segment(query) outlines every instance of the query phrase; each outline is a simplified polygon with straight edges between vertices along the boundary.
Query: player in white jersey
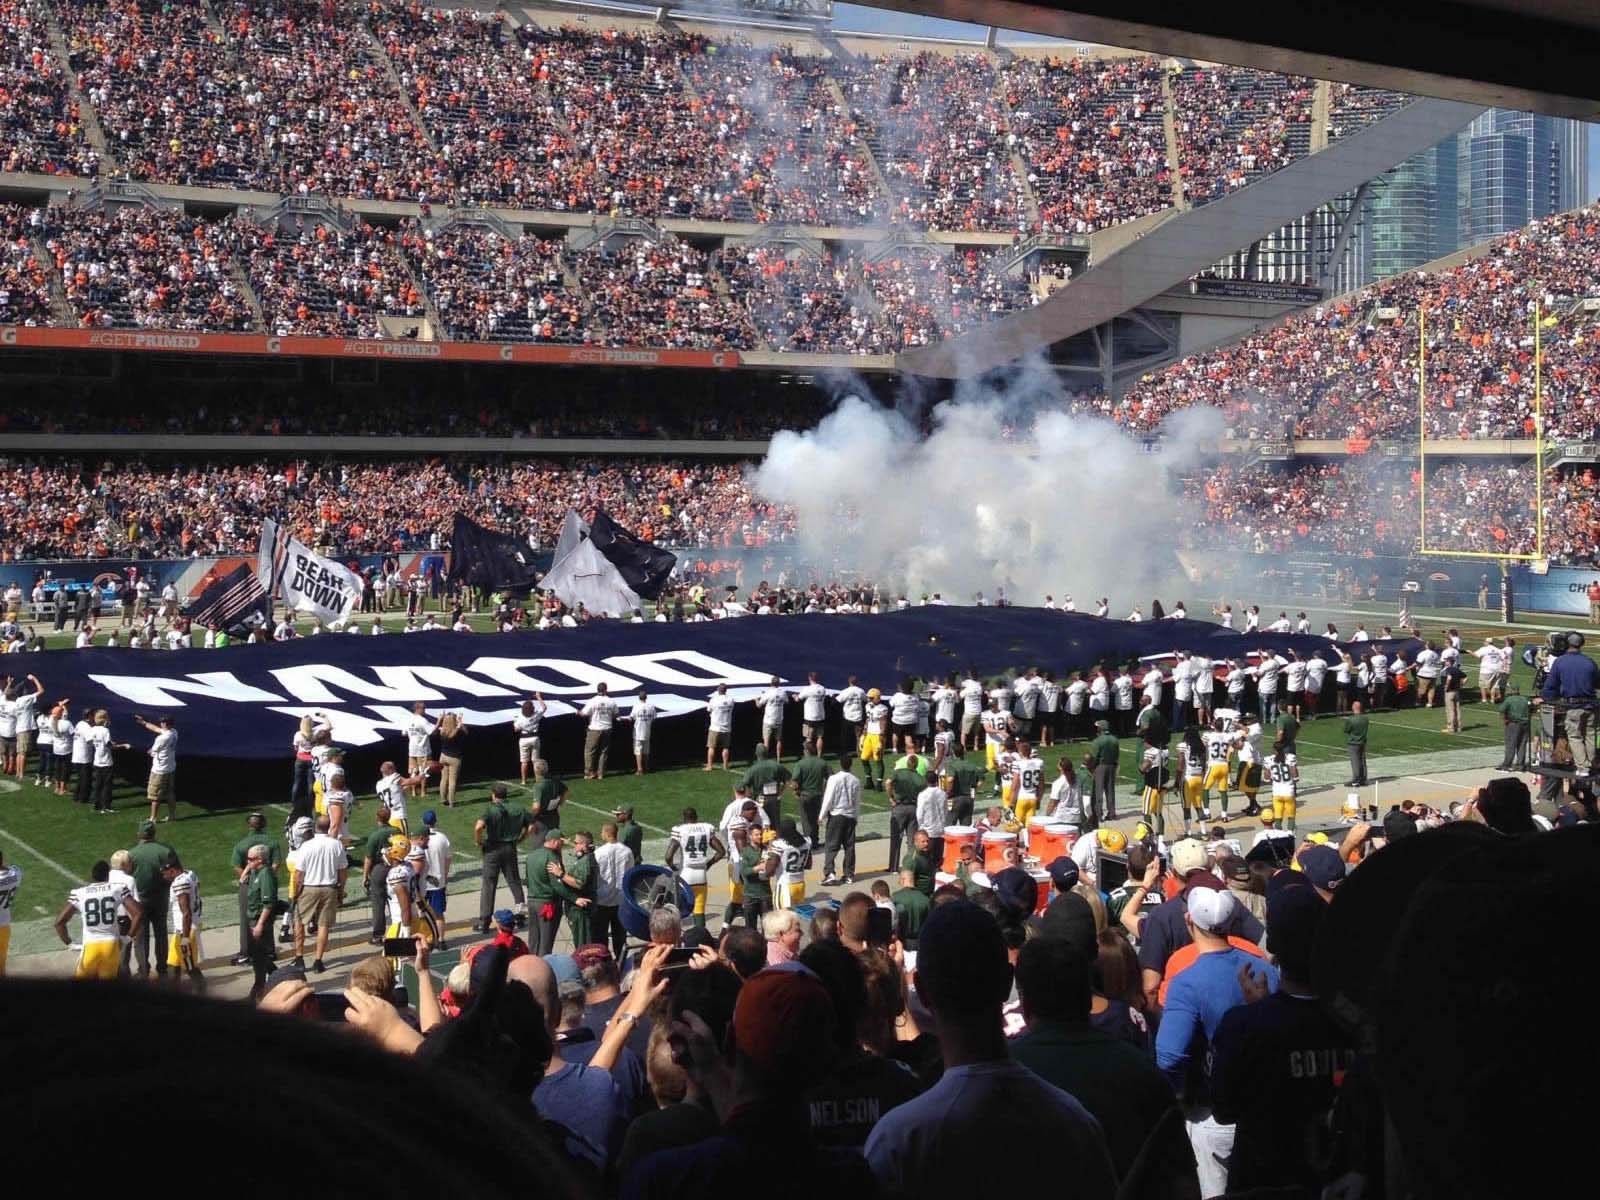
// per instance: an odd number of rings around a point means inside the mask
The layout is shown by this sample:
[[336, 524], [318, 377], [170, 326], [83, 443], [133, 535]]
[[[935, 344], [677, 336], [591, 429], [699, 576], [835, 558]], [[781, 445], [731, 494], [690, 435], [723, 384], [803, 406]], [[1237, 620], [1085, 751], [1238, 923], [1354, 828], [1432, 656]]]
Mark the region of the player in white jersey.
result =
[[992, 771], [996, 770], [999, 755], [1011, 735], [1013, 718], [1000, 704], [998, 700], [993, 700], [989, 710], [982, 714], [982, 724], [985, 736], [986, 760], [987, 769]]
[[1253, 715], [1241, 715], [1239, 723], [1234, 732], [1234, 746], [1238, 763], [1233, 786], [1245, 793], [1246, 805], [1242, 811], [1244, 816], [1256, 816], [1261, 810], [1256, 798], [1262, 781], [1262, 726]]
[[731, 734], [736, 701], [727, 693], [727, 685], [722, 683], [707, 701], [709, 724], [708, 729], [706, 766], [702, 769], [708, 772], [713, 770], [716, 756], [720, 749], [724, 769], [731, 769]]
[[335, 767], [329, 774], [323, 790], [323, 802], [330, 824], [329, 835], [342, 840], [349, 828], [349, 818], [355, 799], [347, 784], [346, 774], [342, 767]]
[[387, 926], [385, 936], [389, 938], [404, 938], [421, 935], [424, 931], [422, 874], [426, 865], [426, 851], [420, 846], [415, 848], [416, 860], [412, 860], [413, 849], [408, 838], [403, 835], [394, 835], [390, 840], [386, 856], [389, 865], [385, 879]]
[[660, 711], [648, 698], [646, 689], [641, 688], [630, 711], [619, 718], [631, 723], [633, 751], [636, 764], [636, 775], [643, 775], [647, 772], [653, 723]]
[[1181, 766], [1181, 801], [1184, 835], [1189, 836], [1192, 832], [1192, 821], [1198, 821], [1200, 837], [1206, 837], [1205, 786], [1207, 750], [1197, 726], [1191, 724], [1185, 728], [1179, 751]]
[[1164, 830], [1163, 795], [1170, 783], [1170, 754], [1165, 746], [1146, 742], [1142, 747], [1139, 769], [1142, 781], [1141, 806], [1145, 822], [1159, 838]]
[[200, 939], [202, 901], [197, 872], [182, 867], [175, 853], [170, 855], [161, 875], [168, 881], [169, 897], [169, 941], [167, 966], [187, 975], [196, 991], [204, 991], [205, 981], [199, 966], [203, 957]]
[[519, 763], [522, 785], [526, 787], [530, 770], [539, 757], [541, 722], [548, 708], [540, 693], [535, 693], [534, 699], [522, 701], [517, 717], [513, 717], [513, 730], [517, 738]]
[[[1233, 734], [1228, 731], [1222, 718], [1214, 717], [1211, 729], [1202, 732], [1202, 742], [1205, 748], [1206, 768], [1202, 792], [1211, 820], [1225, 822], [1228, 818], [1229, 792], [1229, 760], [1233, 742]], [[1209, 803], [1212, 791], [1220, 792], [1220, 812]]]
[[929, 777], [938, 778], [945, 764], [953, 761], [957, 738], [948, 720], [940, 719], [933, 741], [933, 768]]
[[404, 834], [409, 835], [407, 803], [407, 787], [419, 782], [418, 777], [407, 777], [399, 774], [394, 761], [384, 761], [380, 767], [380, 778], [375, 785], [375, 791], [381, 806], [386, 807], [390, 813], [390, 825]]
[[1277, 826], [1293, 833], [1296, 825], [1298, 767], [1295, 754], [1284, 752], [1280, 746], [1267, 761], [1265, 771], [1270, 780], [1273, 812]]
[[682, 810], [681, 822], [670, 830], [665, 864], [678, 873], [693, 895], [693, 924], [703, 928], [706, 923], [707, 879], [709, 870], [726, 856], [726, 847], [712, 824], [700, 820], [696, 809], [689, 807]]
[[67, 924], [75, 914], [79, 916], [82, 926], [80, 955], [76, 971], [76, 978], [113, 980], [118, 977], [121, 960], [121, 932], [119, 922], [119, 905], [130, 919], [129, 938], [137, 938], [142, 931], [145, 914], [130, 886], [122, 882], [110, 882], [110, 864], [102, 860], [93, 866], [90, 882], [71, 891], [65, 906], [56, 919], [55, 929], [63, 944], [72, 945]]
[[782, 909], [793, 908], [804, 901], [806, 894], [805, 873], [810, 868], [812, 859], [812, 842], [799, 832], [792, 818], [785, 818], [779, 823], [778, 836], [770, 843], [770, 850], [777, 856], [778, 868], [772, 879], [775, 907]]
[[5, 861], [3, 852], [0, 852], [0, 978], [5, 975], [9, 944], [12, 915], [15, 899], [23, 879], [23, 871], [20, 866], [8, 865]]
[[1018, 741], [1014, 757], [1010, 764], [1010, 781], [1008, 803], [1013, 810], [1017, 821], [1025, 828], [1029, 819], [1038, 812], [1044, 765], [1043, 760], [1034, 754], [1030, 742]]

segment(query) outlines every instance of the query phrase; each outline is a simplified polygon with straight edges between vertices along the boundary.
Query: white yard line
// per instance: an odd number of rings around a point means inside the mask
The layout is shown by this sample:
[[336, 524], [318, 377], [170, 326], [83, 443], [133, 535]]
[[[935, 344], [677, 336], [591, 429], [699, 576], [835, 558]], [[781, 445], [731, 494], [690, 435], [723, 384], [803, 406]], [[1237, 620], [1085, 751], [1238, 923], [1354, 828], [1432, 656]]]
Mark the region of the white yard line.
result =
[[0, 837], [11, 842], [30, 855], [54, 869], [67, 879], [75, 884], [83, 881], [71, 872], [61, 864], [4, 829], [0, 829]]
[[1400, 777], [1455, 789], [1471, 791], [1477, 790], [1471, 786], [1421, 776], [1408, 775]]

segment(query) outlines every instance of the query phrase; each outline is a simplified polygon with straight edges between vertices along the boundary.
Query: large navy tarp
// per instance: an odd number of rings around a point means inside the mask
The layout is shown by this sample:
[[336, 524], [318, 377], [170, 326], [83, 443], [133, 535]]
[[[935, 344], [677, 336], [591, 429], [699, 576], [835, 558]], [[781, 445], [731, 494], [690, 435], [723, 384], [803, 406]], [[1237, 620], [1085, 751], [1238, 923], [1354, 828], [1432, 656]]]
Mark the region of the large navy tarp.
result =
[[[1186, 650], [1216, 659], [1241, 658], [1263, 648], [1333, 655], [1321, 637], [1265, 634], [1244, 637], [1208, 622], [1167, 620], [1132, 623], [1032, 608], [929, 607], [882, 615], [753, 617], [685, 624], [600, 622], [573, 629], [494, 635], [439, 632], [377, 635], [345, 633], [219, 650], [162, 651], [96, 648], [29, 655], [24, 665], [40, 677], [48, 700], [67, 697], [75, 720], [83, 706], [109, 708], [116, 735], [144, 745], [129, 718], [171, 713], [178, 723], [182, 756], [259, 759], [286, 759], [301, 714], [327, 712], [339, 745], [405, 758], [404, 727], [417, 700], [433, 715], [458, 710], [473, 727], [505, 727], [520, 701], [539, 691], [548, 703], [547, 729], [578, 728], [575, 714], [603, 681], [626, 713], [634, 693], [646, 687], [665, 721], [702, 711], [708, 693], [724, 681], [740, 699], [757, 695], [774, 676], [798, 686], [812, 670], [834, 691], [856, 674], [864, 687], [894, 688], [901, 677], [939, 678], [973, 670], [985, 677], [1030, 666], [1062, 672]], [[1375, 644], [1345, 644], [1356, 655]]]

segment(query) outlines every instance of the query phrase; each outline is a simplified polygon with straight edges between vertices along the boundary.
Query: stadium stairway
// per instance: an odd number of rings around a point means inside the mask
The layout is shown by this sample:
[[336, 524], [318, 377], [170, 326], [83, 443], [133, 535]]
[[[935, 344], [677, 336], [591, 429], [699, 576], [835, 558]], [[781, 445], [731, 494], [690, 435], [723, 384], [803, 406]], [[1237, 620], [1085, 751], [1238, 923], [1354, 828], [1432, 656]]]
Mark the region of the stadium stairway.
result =
[[1318, 80], [1315, 84], [1312, 105], [1312, 120], [1310, 132], [1310, 151], [1315, 154], [1326, 149], [1329, 143], [1328, 131], [1331, 108], [1331, 84], [1326, 80]]
[[73, 328], [79, 324], [77, 315], [66, 295], [60, 273], [54, 266], [55, 260], [39, 236], [31, 236], [28, 242], [39, 264], [49, 264], [45, 273], [51, 310], [52, 323], [62, 328]]
[[86, 136], [105, 164], [109, 165], [114, 157], [111, 152], [97, 113], [79, 87], [78, 74], [71, 65], [71, 55], [64, 35], [53, 11], [51, 10], [47, 26], [48, 37], [68, 93], [76, 106], [79, 118]]
[[248, 274], [231, 253], [226, 260], [230, 277], [238, 288], [252, 315], [253, 322], [257, 328], [270, 332], [260, 300], [249, 278]]
[[1174, 92], [1172, 84], [1172, 76], [1169, 72], [1163, 74], [1162, 82], [1163, 104], [1162, 122], [1167, 156], [1170, 172], [1173, 206], [1180, 211], [1188, 208], [1180, 166], [1181, 162], [1180, 149], [1175, 116]]
[[[893, 195], [892, 190], [872, 145], [866, 137], [864, 128], [857, 144], [874, 176], [878, 192], [884, 204], [889, 204]], [[850, 104], [838, 82], [831, 74], [825, 74], [820, 82], [837, 108], [842, 121], [850, 121], [852, 117]], [[841, 45], [834, 54], [848, 56]]]
[[1202, 206], [1168, 219], [1061, 287], [1046, 302], [956, 338], [901, 354], [896, 363], [901, 370], [929, 377], [960, 378], [1009, 363], [1102, 324], [1180, 284], [1238, 248], [1248, 246], [1335, 196], [1354, 189], [1461, 129], [1484, 109], [1454, 101], [1419, 99], [1334, 144], [1320, 154], [1306, 156]]
[[[380, 39], [375, 35], [367, 21], [361, 20], [358, 24], [370, 58], [379, 65], [431, 150], [438, 152], [439, 144], [428, 124], [416, 107], [409, 89], [405, 87], [394, 65]], [[440, 328], [436, 320], [433, 327]]]

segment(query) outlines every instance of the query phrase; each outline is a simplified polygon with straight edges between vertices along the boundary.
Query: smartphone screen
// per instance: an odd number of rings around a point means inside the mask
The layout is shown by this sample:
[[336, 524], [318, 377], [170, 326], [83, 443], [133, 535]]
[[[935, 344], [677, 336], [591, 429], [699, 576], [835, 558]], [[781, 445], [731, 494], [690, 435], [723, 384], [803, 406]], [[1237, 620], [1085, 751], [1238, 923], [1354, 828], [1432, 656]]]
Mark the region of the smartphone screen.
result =
[[869, 912], [866, 939], [869, 944], [887, 947], [894, 937], [894, 911], [885, 907], [874, 906]]
[[316, 993], [313, 997], [316, 1007], [318, 1019], [326, 1021], [343, 1022], [345, 1013], [349, 1006], [348, 1000], [342, 991], [336, 992]]
[[415, 936], [394, 938], [384, 938], [382, 949], [384, 957], [397, 958], [414, 958], [416, 951], [416, 940]]
[[667, 955], [659, 970], [663, 974], [673, 974], [688, 969], [695, 952], [694, 948], [686, 947], [674, 947]]

